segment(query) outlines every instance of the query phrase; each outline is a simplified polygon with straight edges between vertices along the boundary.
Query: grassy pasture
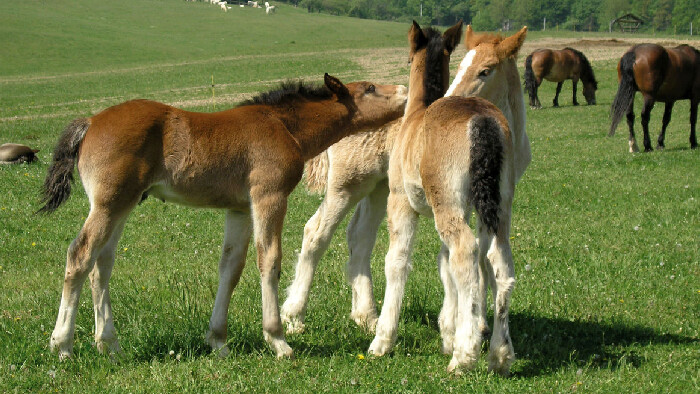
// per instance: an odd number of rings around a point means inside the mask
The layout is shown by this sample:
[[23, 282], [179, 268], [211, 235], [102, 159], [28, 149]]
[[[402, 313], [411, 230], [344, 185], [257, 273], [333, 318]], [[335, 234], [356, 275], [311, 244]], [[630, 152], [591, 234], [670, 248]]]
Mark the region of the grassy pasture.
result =
[[[149, 199], [132, 213], [119, 246], [111, 288], [115, 320], [124, 354], [115, 360], [99, 355], [90, 344], [94, 324], [89, 289], [85, 289], [78, 314], [74, 359], [63, 363], [47, 350], [58, 307], [67, 246], [78, 231], [89, 209], [82, 187], [76, 185], [72, 199], [52, 216], [36, 216], [37, 196], [58, 134], [70, 120], [131, 98], [151, 98], [193, 110], [208, 111], [230, 107], [253, 92], [263, 91], [288, 78], [319, 80], [326, 71], [346, 81], [364, 79], [390, 83], [407, 83], [405, 25], [320, 15], [280, 4], [276, 15], [266, 16], [263, 10], [235, 8], [226, 13], [211, 5], [173, 0], [116, 1], [0, 1], [0, 142], [24, 143], [41, 149], [39, 164], [0, 167], [0, 391], [199, 391], [521, 392], [697, 392], [700, 388], [700, 209], [699, 152], [688, 149], [688, 102], [676, 103], [664, 153], [627, 154], [626, 125], [621, 125], [615, 138], [607, 138], [608, 112], [616, 87], [615, 60], [593, 61], [599, 83], [598, 106], [571, 106], [570, 84], [565, 84], [558, 108], [551, 108], [555, 84], [545, 82], [539, 92], [544, 109], [527, 113], [534, 160], [517, 189], [512, 230], [517, 279], [511, 307], [511, 333], [518, 358], [508, 379], [488, 374], [483, 360], [475, 371], [456, 378], [445, 373], [449, 358], [439, 354], [437, 319], [443, 295], [434, 260], [439, 247], [431, 219], [422, 219], [394, 354], [380, 359], [364, 358], [372, 336], [357, 329], [349, 318], [350, 291], [342, 273], [347, 253], [341, 230], [318, 268], [307, 316], [307, 332], [287, 338], [297, 358], [277, 361], [262, 339], [259, 277], [251, 248], [244, 274], [233, 296], [229, 322], [231, 355], [223, 361], [210, 354], [203, 339], [216, 290], [218, 254], [223, 233], [223, 212], [185, 208]], [[282, 288], [290, 284], [304, 224], [317, 208], [320, 199], [299, 188], [291, 197], [284, 235]], [[376, 298], [382, 299], [384, 286], [383, 261], [388, 241], [383, 227], [372, 259]], [[652, 114], [652, 138], [656, 139], [663, 113], [661, 104]], [[461, 47], [453, 57], [453, 71], [465, 53]], [[533, 31], [528, 41], [550, 37]]]

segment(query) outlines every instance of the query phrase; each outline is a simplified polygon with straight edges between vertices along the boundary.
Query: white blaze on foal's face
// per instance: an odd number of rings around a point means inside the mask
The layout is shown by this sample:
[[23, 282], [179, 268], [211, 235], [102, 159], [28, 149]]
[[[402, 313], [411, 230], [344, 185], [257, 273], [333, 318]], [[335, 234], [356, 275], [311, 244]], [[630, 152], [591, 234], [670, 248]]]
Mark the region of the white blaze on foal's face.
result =
[[446, 93], [445, 96], [450, 96], [454, 95], [455, 90], [462, 82], [467, 71], [472, 64], [474, 57], [476, 54], [476, 50], [472, 49], [467, 53], [461, 62], [456, 76]]

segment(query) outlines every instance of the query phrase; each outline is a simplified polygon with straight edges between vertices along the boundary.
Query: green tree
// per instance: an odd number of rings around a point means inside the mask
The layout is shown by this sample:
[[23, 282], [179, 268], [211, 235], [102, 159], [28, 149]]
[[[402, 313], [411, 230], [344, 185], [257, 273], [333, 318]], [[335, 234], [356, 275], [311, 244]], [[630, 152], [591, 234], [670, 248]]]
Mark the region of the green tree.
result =
[[603, 29], [607, 28], [612, 20], [617, 18], [632, 11], [631, 3], [627, 0], [602, 0], [600, 13], [598, 15], [598, 21], [600, 25]]
[[655, 30], [665, 30], [671, 27], [671, 19], [673, 11], [673, 0], [659, 0], [654, 14], [653, 22], [653, 26]]
[[696, 35], [700, 32], [700, 0], [684, 0], [682, 1], [676, 1], [673, 8], [673, 13], [671, 19], [672, 24], [678, 29], [678, 32], [689, 32], [691, 21], [693, 26], [693, 34]]

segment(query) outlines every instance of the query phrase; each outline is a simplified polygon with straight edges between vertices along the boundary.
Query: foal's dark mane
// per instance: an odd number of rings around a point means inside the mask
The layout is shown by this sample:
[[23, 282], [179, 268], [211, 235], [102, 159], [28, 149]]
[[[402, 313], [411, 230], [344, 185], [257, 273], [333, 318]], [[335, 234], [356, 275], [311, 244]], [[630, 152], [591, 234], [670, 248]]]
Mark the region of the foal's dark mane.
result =
[[445, 42], [442, 33], [430, 27], [421, 30], [429, 42], [426, 45], [425, 75], [424, 82], [425, 96], [423, 100], [426, 107], [445, 95], [445, 91], [443, 84], [443, 68], [442, 57], [445, 50]]
[[593, 70], [588, 60], [583, 53], [575, 49], [568, 47], [564, 48], [570, 51], [577, 55], [582, 65], [581, 74], [581, 78], [584, 82], [588, 83], [592, 83], [595, 89], [597, 89], [597, 82], [595, 78]]
[[311, 84], [303, 81], [285, 81], [276, 89], [268, 92], [262, 93], [239, 104], [238, 106], [259, 105], [264, 105], [277, 106], [295, 100], [303, 99], [316, 100], [321, 100], [330, 99], [334, 94], [324, 85]]

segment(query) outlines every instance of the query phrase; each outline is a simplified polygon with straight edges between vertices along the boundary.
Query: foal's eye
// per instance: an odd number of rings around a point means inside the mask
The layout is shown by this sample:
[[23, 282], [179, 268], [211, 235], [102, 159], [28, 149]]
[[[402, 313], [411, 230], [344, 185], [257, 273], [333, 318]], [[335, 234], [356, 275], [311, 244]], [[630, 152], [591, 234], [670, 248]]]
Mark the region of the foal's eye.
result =
[[481, 70], [478, 75], [481, 77], [487, 77], [490, 73], [490, 69], [486, 68], [486, 69]]
[[366, 90], [366, 93], [374, 93], [376, 89], [375, 86], [376, 85], [369, 85]]

